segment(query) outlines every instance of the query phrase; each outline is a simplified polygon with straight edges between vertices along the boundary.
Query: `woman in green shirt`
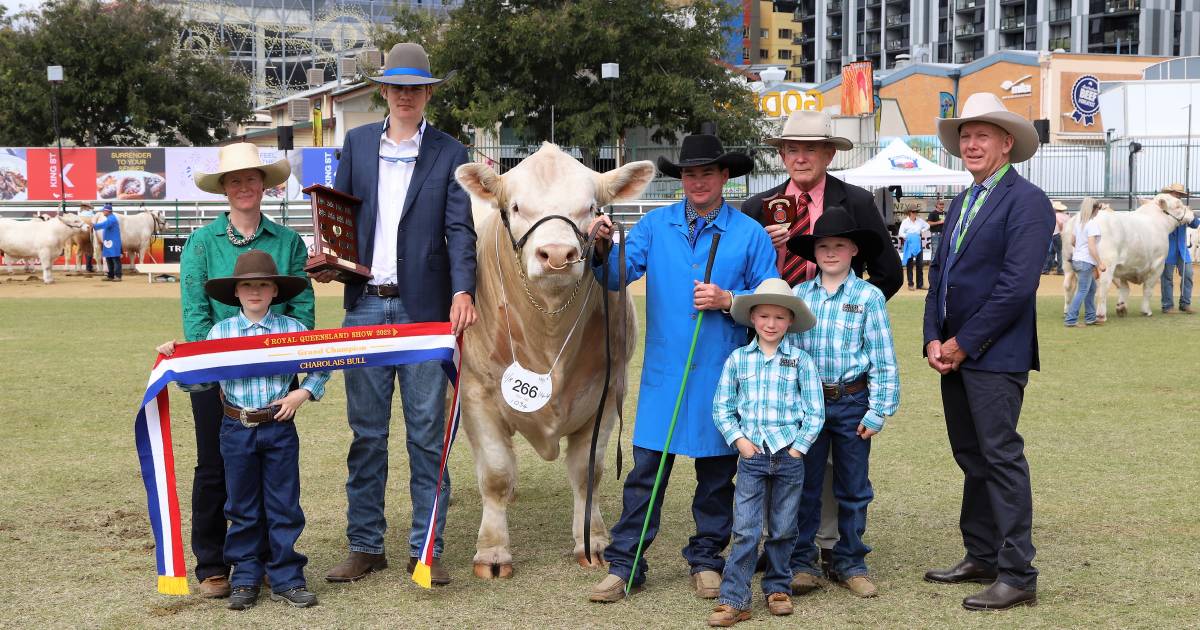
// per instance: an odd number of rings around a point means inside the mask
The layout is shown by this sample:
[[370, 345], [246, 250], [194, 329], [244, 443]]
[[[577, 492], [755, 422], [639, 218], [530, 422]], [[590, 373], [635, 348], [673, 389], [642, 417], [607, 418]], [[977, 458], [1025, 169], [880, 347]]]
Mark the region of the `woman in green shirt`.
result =
[[[307, 248], [298, 233], [273, 221], [260, 211], [264, 190], [286, 182], [292, 170], [285, 159], [263, 165], [256, 144], [240, 143], [220, 148], [218, 171], [211, 173], [193, 173], [198, 189], [227, 197], [231, 210], [191, 234], [181, 254], [181, 294], [183, 327], [186, 341], [203, 341], [217, 322], [236, 315], [239, 309], [210, 299], [203, 288], [207, 280], [232, 275], [237, 256], [253, 248], [270, 254], [281, 273], [308, 278], [303, 269], [307, 256]], [[226, 494], [224, 468], [219, 445], [219, 430], [224, 413], [218, 387], [190, 393], [196, 430], [197, 464], [193, 477], [191, 546], [196, 559], [195, 576], [200, 583], [199, 592], [202, 597], [214, 598], [227, 597], [230, 592], [228, 577], [230, 569], [223, 557], [226, 528], [224, 509]], [[270, 307], [272, 311], [295, 318], [311, 330], [315, 323], [312, 284], [288, 302]]]

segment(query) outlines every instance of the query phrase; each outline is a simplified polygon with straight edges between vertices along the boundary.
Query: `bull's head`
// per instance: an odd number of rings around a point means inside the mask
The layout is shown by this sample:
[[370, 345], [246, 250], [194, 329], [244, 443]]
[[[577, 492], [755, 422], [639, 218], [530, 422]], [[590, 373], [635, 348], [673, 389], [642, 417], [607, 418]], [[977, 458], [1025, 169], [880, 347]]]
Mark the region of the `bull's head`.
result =
[[1160, 207], [1162, 211], [1176, 221], [1179, 225], [1185, 225], [1191, 223], [1194, 219], [1194, 213], [1178, 198], [1170, 194], [1160, 193], [1154, 199], [1154, 203]]
[[[540, 149], [503, 175], [498, 175], [490, 167], [480, 164], [465, 164], [456, 170], [456, 180], [478, 199], [490, 205], [505, 218], [513, 240], [523, 243], [519, 252], [525, 273], [529, 279], [550, 288], [571, 286], [586, 270], [582, 260], [584, 244], [578, 234], [585, 234], [598, 209], [611, 202], [636, 198], [654, 178], [654, 165], [647, 161], [634, 162], [604, 173], [592, 171], [553, 144], [544, 143]], [[499, 227], [502, 248], [509, 248], [509, 237], [503, 225]], [[479, 233], [478, 239], [493, 239], [497, 235]], [[553, 215], [566, 219], [537, 222]]]
[[64, 213], [58, 215], [56, 218], [63, 223], [74, 230], [79, 231], [84, 230], [85, 223], [82, 217], [76, 214], [70, 213]]

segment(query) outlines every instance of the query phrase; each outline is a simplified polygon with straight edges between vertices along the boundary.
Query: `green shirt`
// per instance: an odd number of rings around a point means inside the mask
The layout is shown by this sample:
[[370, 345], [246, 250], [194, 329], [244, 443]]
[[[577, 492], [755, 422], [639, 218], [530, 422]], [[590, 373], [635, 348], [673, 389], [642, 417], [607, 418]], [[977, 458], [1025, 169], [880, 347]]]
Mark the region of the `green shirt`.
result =
[[[224, 304], [208, 297], [204, 285], [209, 279], [232, 276], [237, 256], [254, 248], [272, 255], [280, 274], [307, 277], [303, 268], [307, 259], [307, 248], [298, 233], [269, 219], [266, 215], [262, 215], [255, 239], [245, 246], [233, 246], [227, 235], [228, 213], [224, 213], [211, 223], [193, 232], [184, 246], [180, 264], [182, 316], [185, 339], [189, 342], [206, 340], [210, 330], [216, 323], [237, 315], [241, 308]], [[311, 285], [287, 303], [272, 306], [270, 311], [297, 319], [311, 330], [315, 327], [314, 294]]]

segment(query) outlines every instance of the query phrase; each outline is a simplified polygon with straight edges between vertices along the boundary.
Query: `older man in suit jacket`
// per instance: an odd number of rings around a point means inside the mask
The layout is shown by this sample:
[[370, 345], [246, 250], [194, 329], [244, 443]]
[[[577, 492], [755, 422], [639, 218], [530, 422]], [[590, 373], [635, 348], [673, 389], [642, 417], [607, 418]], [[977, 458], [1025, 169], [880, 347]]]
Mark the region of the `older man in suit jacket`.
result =
[[[476, 273], [476, 250], [469, 196], [454, 179], [454, 170], [469, 160], [465, 146], [424, 121], [423, 113], [434, 86], [445, 79], [433, 78], [425, 51], [417, 44], [397, 44], [388, 54], [383, 74], [370, 80], [379, 83], [390, 113], [384, 121], [355, 128], [346, 135], [334, 187], [361, 199], [356, 228], [361, 263], [371, 266], [370, 281], [345, 284], [346, 327], [448, 320], [457, 334], [476, 321], [473, 299]], [[388, 443], [393, 393], [398, 379], [403, 406], [409, 462], [412, 513], [407, 568], [411, 574], [427, 530], [437, 484], [444, 427], [445, 376], [436, 361], [404, 366], [363, 368], [345, 371], [349, 423], [354, 435], [347, 461], [349, 470], [347, 483], [349, 556], [328, 573], [327, 581], [351, 582], [387, 566], [384, 550], [385, 515], [384, 500], [388, 468]], [[439, 510], [430, 580], [437, 585], [449, 583], [449, 576], [440, 561], [445, 512]], [[449, 478], [442, 486], [439, 504], [447, 505]], [[329, 281], [328, 271], [315, 279]]]
[[961, 157], [975, 184], [952, 200], [946, 219], [946, 231], [929, 271], [930, 285], [924, 316], [925, 352], [929, 365], [941, 375], [941, 391], [950, 444], [955, 458], [964, 475], [960, 528], [967, 556], [950, 569], [927, 571], [925, 579], [938, 583], [991, 582], [989, 587], [962, 600], [968, 610], [999, 610], [1036, 603], [1037, 570], [1032, 566], [1032, 501], [1029, 471], [1017, 425], [1030, 369], [1039, 369], [1035, 303], [1041, 268], [1054, 225], [1054, 215], [1045, 193], [1018, 174], [1011, 165], [1031, 158], [1038, 148], [1038, 137], [1031, 122], [1007, 110], [1002, 101], [991, 93], [977, 93], [967, 99], [960, 118], [938, 120], [939, 135], [947, 152]]

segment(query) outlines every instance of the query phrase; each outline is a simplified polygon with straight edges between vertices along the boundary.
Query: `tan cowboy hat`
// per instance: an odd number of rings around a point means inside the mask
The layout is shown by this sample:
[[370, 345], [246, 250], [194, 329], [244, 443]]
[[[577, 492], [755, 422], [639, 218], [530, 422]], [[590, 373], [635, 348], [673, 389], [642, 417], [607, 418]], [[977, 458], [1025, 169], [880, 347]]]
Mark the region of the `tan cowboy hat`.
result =
[[1067, 212], [1068, 208], [1065, 204], [1058, 200], [1054, 200], [1052, 203], [1052, 208], [1056, 211]]
[[435, 78], [431, 71], [428, 56], [422, 46], [414, 43], [398, 43], [391, 48], [386, 57], [382, 74], [378, 76], [368, 77], [370, 81], [381, 84], [400, 85], [435, 85], [450, 79], [456, 72], [451, 70], [444, 78]]
[[286, 159], [282, 159], [270, 164], [262, 164], [258, 146], [251, 143], [236, 143], [221, 147], [219, 153], [218, 171], [212, 173], [194, 172], [193, 177], [196, 185], [200, 190], [224, 196], [225, 192], [220, 179], [228, 173], [251, 168], [260, 170], [263, 174], [263, 189], [272, 188], [286, 181], [291, 173], [291, 168]]
[[232, 276], [208, 280], [205, 284], [205, 291], [213, 299], [230, 306], [241, 306], [235, 291], [238, 282], [248, 280], [269, 280], [275, 283], [278, 292], [271, 304], [279, 304], [289, 301], [309, 287], [309, 280], [304, 277], [279, 275], [276, 264], [271, 255], [261, 250], [252, 249], [238, 256]]
[[750, 328], [754, 327], [749, 315], [754, 306], [762, 304], [771, 304], [783, 307], [791, 311], [795, 317], [787, 332], [798, 333], [810, 329], [815, 325], [816, 319], [802, 299], [794, 295], [787, 282], [779, 278], [769, 278], [761, 283], [752, 294], [735, 296], [729, 314], [737, 323]]
[[853, 144], [848, 138], [833, 136], [833, 128], [832, 119], [828, 113], [823, 111], [799, 110], [790, 114], [787, 119], [779, 136], [769, 138], [764, 141], [769, 145], [779, 147], [786, 141], [804, 141], [828, 142], [839, 150], [849, 150], [853, 148]]
[[969, 96], [961, 110], [961, 116], [956, 118], [937, 119], [938, 135], [945, 150], [956, 157], [961, 157], [959, 146], [959, 129], [966, 122], [985, 122], [998, 126], [1014, 137], [1014, 142], [1009, 158], [1011, 163], [1019, 163], [1030, 159], [1039, 148], [1039, 138], [1032, 122], [1017, 114], [1009, 111], [997, 96], [989, 92], [979, 92]]
[[1183, 184], [1176, 182], [1162, 188], [1160, 192], [1168, 194], [1177, 194], [1181, 196], [1188, 196], [1188, 192]]

